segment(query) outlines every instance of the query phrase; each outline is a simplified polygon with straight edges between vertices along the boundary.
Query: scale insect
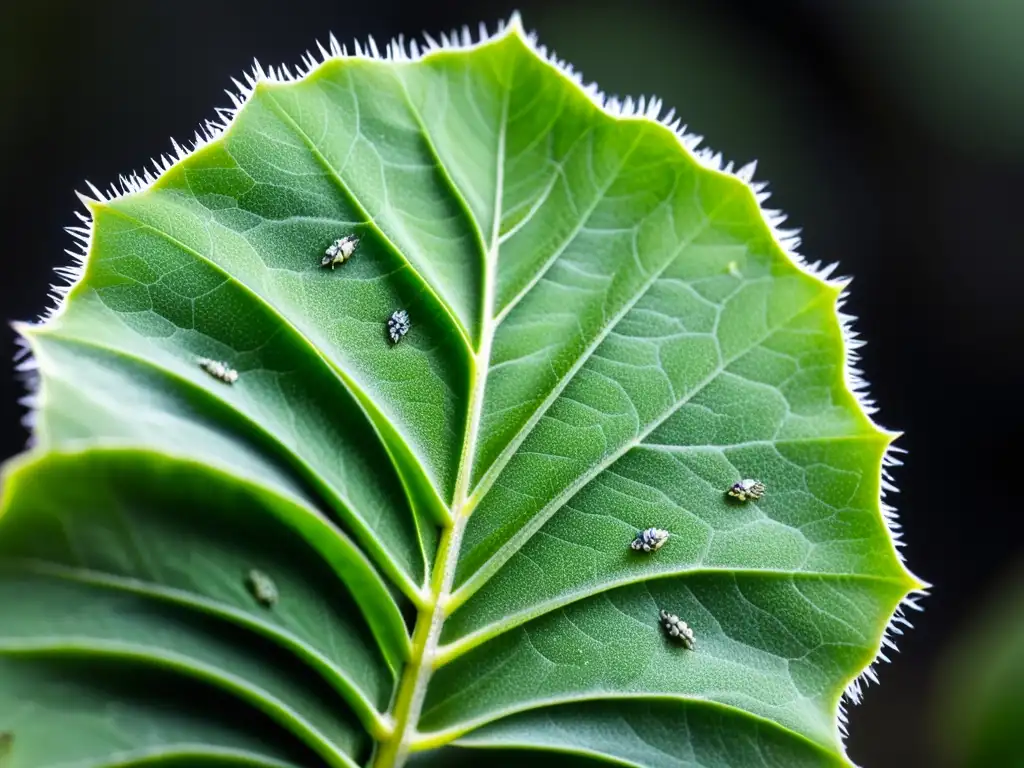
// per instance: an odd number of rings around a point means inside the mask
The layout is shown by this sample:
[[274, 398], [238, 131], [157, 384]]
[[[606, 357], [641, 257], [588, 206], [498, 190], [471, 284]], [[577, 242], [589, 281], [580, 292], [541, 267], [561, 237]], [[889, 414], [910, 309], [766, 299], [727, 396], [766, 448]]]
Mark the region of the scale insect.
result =
[[245, 580], [246, 586], [249, 592], [258, 603], [265, 608], [271, 608], [276, 604], [279, 598], [279, 594], [275, 583], [268, 575], [257, 569], [251, 569], [248, 573]]
[[733, 484], [726, 493], [730, 497], [734, 498], [742, 502], [750, 500], [757, 500], [763, 497], [766, 491], [765, 483], [752, 479], [744, 479]]
[[230, 367], [227, 363], [207, 358], [199, 358], [197, 362], [202, 369], [215, 378], [227, 384], [234, 384], [238, 378], [238, 372]]
[[411, 325], [409, 316], [406, 310], [402, 309], [395, 311], [390, 317], [387, 322], [387, 331], [392, 344], [396, 344], [409, 332]]
[[693, 631], [686, 622], [681, 620], [677, 615], [670, 613], [663, 609], [659, 613], [660, 622], [663, 629], [670, 638], [677, 641], [683, 645], [689, 650], [694, 650], [696, 645]]
[[320, 263], [322, 267], [326, 267], [330, 266], [332, 270], [339, 264], [343, 264], [350, 259], [358, 247], [360, 242], [360, 238], [350, 234], [338, 239], [331, 243], [325, 251]]
[[655, 527], [651, 527], [637, 532], [634, 539], [630, 545], [633, 550], [648, 553], [658, 550], [664, 545], [671, 535], [669, 531]]

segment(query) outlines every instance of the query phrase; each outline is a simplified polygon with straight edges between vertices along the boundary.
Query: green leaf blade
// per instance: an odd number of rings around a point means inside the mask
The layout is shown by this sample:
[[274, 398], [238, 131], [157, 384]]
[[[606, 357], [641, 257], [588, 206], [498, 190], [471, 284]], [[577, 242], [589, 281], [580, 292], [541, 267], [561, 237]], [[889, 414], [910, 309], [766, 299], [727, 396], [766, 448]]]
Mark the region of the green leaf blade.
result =
[[[374, 732], [381, 729], [377, 712], [386, 708], [397, 672], [409, 651], [400, 611], [382, 580], [352, 543], [334, 533], [329, 522], [256, 486], [246, 487], [235, 478], [215, 475], [205, 466], [170, 460], [158, 454], [109, 449], [84, 453], [53, 453], [18, 467], [8, 481], [17, 489], [20, 506], [6, 511], [0, 551], [14, 578], [47, 578], [122, 595], [127, 602], [134, 596], [220, 618], [261, 635], [300, 655], [334, 685]], [[279, 595], [279, 604], [265, 607], [256, 600], [247, 581], [252, 570], [269, 575]], [[86, 500], [77, 489], [87, 483], [91, 491]], [[351, 592], [336, 587], [339, 578]]]
[[[491, 579], [447, 620], [441, 641], [452, 644], [444, 655], [527, 620], [588, 596], [626, 584], [678, 574], [706, 572], [741, 573], [834, 575], [861, 574], [900, 581], [902, 573], [885, 553], [889, 538], [883, 523], [872, 513], [878, 497], [877, 477], [887, 441], [874, 434], [847, 443], [820, 439], [770, 443], [733, 449], [707, 448], [640, 450], [628, 454], [569, 501]], [[794, 489], [773, 494], [756, 506], [738, 507], [720, 490], [753, 468], [772, 486]], [[636, 531], [657, 525], [672, 531], [671, 539], [653, 556], [622, 546]], [[874, 445], [874, 455], [862, 451], [863, 444]]]
[[[432, 731], [468, 729], [508, 714], [568, 701], [658, 694], [715, 701], [774, 721], [826, 747], [839, 749], [833, 711], [842, 689], [875, 654], [874, 638], [904, 594], [902, 582], [822, 575], [797, 576], [783, 573], [722, 571], [660, 578], [609, 590], [534, 619], [460, 656], [437, 673], [424, 709], [422, 727]], [[662, 608], [685, 617], [697, 637], [697, 651], [689, 652], [666, 637], [657, 619]], [[849, 625], [845, 616], [852, 612], [871, 626], [867, 629]]]
[[[731, 365], [769, 340], [805, 312], [813, 312], [818, 302], [835, 300], [832, 292], [808, 279], [792, 276], [772, 292], [758, 285], [737, 287], [721, 306], [709, 332], [682, 333], [681, 341], [668, 336], [665, 350], [657, 338], [645, 350], [637, 339], [605, 338], [564, 387], [500, 473], [471, 520], [467, 533], [466, 552], [460, 564], [460, 584], [473, 579], [469, 592], [498, 567], [508, 555], [579, 490], [649, 438], [656, 440], [658, 430], [690, 401], [728, 371]], [[540, 490], [532, 487], [540, 463], [554, 462], [555, 470], [547, 469]], [[642, 315], [645, 308], [633, 306], [623, 318], [646, 328]], [[671, 317], [675, 307], [660, 310], [686, 329], [686, 317]], [[779, 318], [768, 319], [775, 305], [787, 307]], [[743, 325], [751, 326], [743, 341], [734, 340]], [[721, 254], [714, 271], [725, 271], [725, 254]], [[661, 362], [660, 371], [651, 362]]]
[[[242, 719], [230, 709], [233, 703], [214, 689], [182, 685], [182, 680], [134, 667], [125, 668], [91, 659], [87, 665], [71, 659], [55, 660], [0, 657], [0, 671], [5, 685], [0, 691], [0, 728], [11, 735], [7, 756], [14, 765], [71, 765], [93, 768], [150, 764], [251, 765], [269, 768], [296, 768], [310, 764], [311, 753], [259, 713], [250, 711]], [[140, 682], [168, 697], [179, 696], [192, 703], [186, 708], [155, 707], [152, 698], [141, 694]], [[74, 734], [76, 738], [54, 738], [54, 733]], [[258, 735], [252, 731], [256, 722], [262, 727]]]
[[[837, 311], [845, 285], [803, 265], [750, 180], [656, 119], [660, 105], [609, 102], [542, 55], [516, 22], [494, 38], [413, 56], [390, 46], [387, 60], [333, 50], [296, 80], [285, 69], [255, 72], [219, 133], [126, 194], [92, 202], [85, 269], [58, 313], [41, 326], [22, 327], [37, 374], [34, 451], [8, 465], [0, 518], [0, 590], [12, 607], [0, 610], [0, 682], [58, 675], [69, 654], [230, 701], [208, 729], [176, 718], [179, 699], [85, 678], [75, 703], [141, 701], [125, 749], [103, 739], [65, 758], [20, 724], [0, 720], [29, 753], [96, 767], [145, 763], [396, 766], [476, 753], [514, 762], [519, 750], [546, 751], [581, 762], [639, 766], [848, 765], [836, 720], [841, 697], [877, 656], [892, 616], [919, 583], [900, 560], [880, 504], [893, 436], [873, 424], [857, 396], [845, 320]], [[695, 649], [674, 642], [659, 623], [661, 609], [677, 615], [695, 631]], [[668, 543], [650, 554], [631, 549], [633, 535], [649, 526], [669, 529]], [[360, 239], [347, 261], [326, 268], [320, 263], [328, 244], [347, 235]], [[740, 503], [725, 492], [746, 477], [765, 483], [764, 497]], [[253, 713], [270, 733], [265, 750], [237, 724]], [[400, 308], [412, 321], [407, 336], [389, 340], [386, 322]], [[224, 362], [221, 377], [203, 369], [204, 358]]]
[[[351, 766], [366, 747], [366, 736], [351, 718], [339, 717], [325, 688], [310, 674], [304, 680], [299, 666], [290, 668], [238, 642], [223, 642], [231, 635], [222, 627], [209, 627], [182, 612], [127, 594], [84, 588], [82, 584], [46, 577], [19, 575], [5, 577], [2, 593], [12, 620], [6, 625], [0, 643], [4, 655], [110, 659], [137, 660], [225, 689], [298, 735], [334, 766]], [[35, 596], [31, 604], [15, 599], [19, 593]]]
[[535, 750], [552, 750], [566, 757], [592, 758], [596, 762], [640, 768], [651, 765], [664, 765], [676, 768], [728, 768], [738, 765], [758, 768], [840, 766], [845, 764], [834, 755], [779, 728], [769, 721], [761, 721], [739, 714], [733, 709], [704, 702], [673, 701], [664, 699], [633, 699], [612, 704], [596, 701], [550, 708], [543, 715], [528, 713], [507, 718], [459, 740], [455, 745], [468, 748], [469, 759], [486, 759], [490, 765], [506, 765], [492, 754], [503, 749], [512, 761], [543, 759]]

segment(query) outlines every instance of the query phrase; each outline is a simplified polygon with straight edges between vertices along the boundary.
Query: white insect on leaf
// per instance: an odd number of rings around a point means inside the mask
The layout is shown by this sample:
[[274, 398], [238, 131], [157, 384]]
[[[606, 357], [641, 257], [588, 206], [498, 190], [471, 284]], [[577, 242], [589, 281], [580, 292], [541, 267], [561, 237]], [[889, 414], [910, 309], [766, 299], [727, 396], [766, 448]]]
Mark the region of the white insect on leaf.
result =
[[409, 331], [411, 325], [409, 316], [405, 309], [401, 309], [395, 311], [390, 317], [387, 323], [388, 334], [393, 344], [397, 344]]
[[321, 260], [321, 266], [326, 267], [330, 266], [333, 270], [335, 266], [345, 263], [354, 253], [358, 247], [360, 240], [357, 236], [351, 234], [338, 239], [331, 243], [325, 251], [324, 255]]
[[695, 638], [693, 631], [686, 622], [681, 620], [677, 615], [668, 613], [666, 610], [662, 609], [659, 614], [661, 624], [665, 632], [668, 636], [684, 645], [687, 649], [692, 650], [696, 647]]
[[766, 489], [765, 485], [760, 481], [752, 479], [744, 479], [733, 484], [727, 492], [727, 495], [740, 501], [757, 500], [764, 496]]
[[246, 585], [250, 593], [259, 604], [266, 608], [271, 608], [277, 603], [279, 596], [275, 582], [268, 575], [257, 569], [251, 569], [246, 576]]
[[670, 532], [666, 530], [654, 527], [651, 527], [637, 532], [634, 539], [631, 543], [631, 548], [636, 551], [641, 551], [647, 553], [660, 549], [670, 537]]
[[238, 372], [226, 363], [208, 358], [199, 358], [198, 364], [202, 369], [215, 378], [227, 384], [234, 384], [238, 378]]

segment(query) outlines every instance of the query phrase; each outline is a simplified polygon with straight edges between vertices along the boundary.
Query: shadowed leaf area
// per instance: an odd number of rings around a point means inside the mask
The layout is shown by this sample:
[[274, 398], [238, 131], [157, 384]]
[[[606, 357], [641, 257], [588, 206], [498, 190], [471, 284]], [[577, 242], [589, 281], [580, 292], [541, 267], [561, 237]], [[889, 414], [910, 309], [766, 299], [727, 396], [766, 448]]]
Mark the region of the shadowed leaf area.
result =
[[482, 43], [383, 58], [331, 55], [297, 81], [277, 70], [255, 79], [222, 127], [151, 180], [128, 180], [128, 193], [90, 200], [82, 272], [60, 310], [41, 324], [21, 326], [35, 378], [34, 447], [6, 465], [0, 522], [0, 764], [5, 768], [100, 768], [143, 765], [316, 767], [524, 764], [769, 768], [847, 765], [837, 718], [841, 693], [876, 657], [887, 623], [909, 592], [921, 587], [897, 557], [879, 502], [891, 435], [872, 424], [847, 382], [843, 326], [836, 306], [842, 287], [800, 266], [743, 172], [696, 153], [646, 105], [604, 107], [539, 52], [516, 24]]

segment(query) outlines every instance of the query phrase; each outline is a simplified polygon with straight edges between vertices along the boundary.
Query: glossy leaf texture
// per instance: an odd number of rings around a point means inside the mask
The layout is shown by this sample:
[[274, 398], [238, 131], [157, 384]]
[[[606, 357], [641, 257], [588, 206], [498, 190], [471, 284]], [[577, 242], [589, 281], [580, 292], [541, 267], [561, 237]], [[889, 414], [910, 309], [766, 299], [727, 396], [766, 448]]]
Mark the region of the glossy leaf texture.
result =
[[[195, 149], [161, 164], [158, 178], [130, 177], [120, 194], [89, 199], [83, 265], [59, 310], [39, 324], [21, 326], [34, 378], [34, 448], [6, 466], [0, 532], [0, 765], [22, 768], [156, 765], [353, 766], [532, 760], [538, 751], [583, 764], [722, 767], [847, 765], [838, 722], [841, 695], [875, 659], [900, 602], [922, 586], [901, 563], [879, 502], [892, 435], [874, 426], [851, 385], [850, 338], [838, 309], [844, 284], [802, 264], [746, 169], [735, 172], [658, 114], [659, 104], [608, 101], [535, 46], [516, 20], [495, 36], [345, 55], [335, 46], [294, 78], [287, 69], [258, 71]], [[692, 650], [666, 636], [658, 618], [664, 608], [693, 628]], [[651, 526], [671, 533], [656, 552], [633, 550], [634, 535]], [[349, 258], [322, 265], [327, 246], [350, 235], [360, 240]], [[763, 497], [739, 502], [725, 492], [748, 477], [765, 484]], [[409, 333], [390, 337], [388, 320], [403, 309]]]

